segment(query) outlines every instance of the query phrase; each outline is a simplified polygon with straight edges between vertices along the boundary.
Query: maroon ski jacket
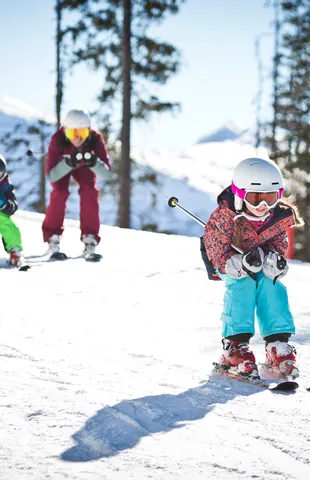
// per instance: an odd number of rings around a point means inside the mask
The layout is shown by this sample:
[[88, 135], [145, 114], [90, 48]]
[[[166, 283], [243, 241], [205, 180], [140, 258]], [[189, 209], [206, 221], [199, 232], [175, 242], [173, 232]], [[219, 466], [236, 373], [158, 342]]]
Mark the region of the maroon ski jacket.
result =
[[109, 170], [111, 170], [111, 165], [103, 137], [99, 132], [91, 129], [89, 137], [86, 140], [78, 149], [66, 138], [63, 127], [59, 128], [51, 138], [46, 161], [45, 170], [47, 175], [53, 167], [62, 160], [62, 156], [76, 152], [88, 152], [93, 153], [108, 166]]

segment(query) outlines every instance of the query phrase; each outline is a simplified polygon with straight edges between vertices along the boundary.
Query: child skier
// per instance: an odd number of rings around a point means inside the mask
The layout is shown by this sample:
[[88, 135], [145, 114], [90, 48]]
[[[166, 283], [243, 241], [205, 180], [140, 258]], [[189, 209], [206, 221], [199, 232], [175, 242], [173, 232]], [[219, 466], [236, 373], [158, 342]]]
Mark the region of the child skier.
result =
[[[296, 350], [288, 342], [291, 335], [295, 333], [294, 321], [289, 306], [286, 287], [279, 281], [288, 271], [288, 266], [284, 256], [288, 246], [286, 228], [303, 224], [297, 213], [297, 209], [281, 199], [283, 192], [283, 178], [277, 165], [272, 161], [259, 158], [247, 158], [239, 163], [234, 171], [232, 184], [219, 195], [217, 208], [211, 215], [205, 227], [203, 239], [206, 251], [206, 264], [210, 279], [217, 274], [224, 282], [226, 287], [222, 317], [223, 352], [220, 363], [241, 375], [255, 378], [259, 376], [255, 356], [249, 345], [250, 338], [254, 335], [254, 316], [256, 312], [260, 333], [265, 341], [266, 362], [270, 367], [279, 371], [284, 376], [297, 377], [299, 373], [296, 361]], [[241, 253], [237, 253], [234, 245]]]
[[0, 154], [0, 233], [2, 236], [2, 241], [6, 252], [8, 252], [10, 256], [10, 264], [19, 268], [22, 265], [23, 259], [21, 235], [19, 229], [10, 217], [17, 211], [18, 206], [14, 192], [14, 187], [9, 181], [7, 171], [5, 158]]

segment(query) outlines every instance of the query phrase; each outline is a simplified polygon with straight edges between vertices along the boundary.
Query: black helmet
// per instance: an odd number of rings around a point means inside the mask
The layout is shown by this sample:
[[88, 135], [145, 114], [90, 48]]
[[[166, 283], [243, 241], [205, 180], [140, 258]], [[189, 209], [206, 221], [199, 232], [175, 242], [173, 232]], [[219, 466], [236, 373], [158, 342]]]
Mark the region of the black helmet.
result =
[[7, 171], [6, 165], [6, 161], [4, 157], [1, 154], [0, 156], [0, 180], [6, 175]]

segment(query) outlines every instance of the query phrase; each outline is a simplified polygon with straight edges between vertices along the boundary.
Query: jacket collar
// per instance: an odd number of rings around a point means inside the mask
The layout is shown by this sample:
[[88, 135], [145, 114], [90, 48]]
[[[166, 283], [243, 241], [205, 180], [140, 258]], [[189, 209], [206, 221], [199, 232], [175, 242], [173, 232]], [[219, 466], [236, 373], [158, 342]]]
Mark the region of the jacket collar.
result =
[[217, 198], [217, 202], [219, 205], [224, 201], [226, 201], [230, 210], [231, 210], [234, 212], [236, 212], [234, 205], [234, 195], [232, 191], [231, 186], [229, 186], [223, 190], [219, 195]]

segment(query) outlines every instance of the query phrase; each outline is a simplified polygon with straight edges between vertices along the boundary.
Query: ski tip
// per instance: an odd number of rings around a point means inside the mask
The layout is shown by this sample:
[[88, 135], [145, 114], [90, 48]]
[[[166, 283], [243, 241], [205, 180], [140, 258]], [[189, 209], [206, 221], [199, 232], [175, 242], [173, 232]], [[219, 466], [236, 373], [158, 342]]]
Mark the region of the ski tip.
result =
[[300, 385], [296, 382], [292, 381], [283, 381], [285, 382], [281, 382], [278, 384], [269, 388], [270, 390], [287, 391], [292, 391], [296, 390], [299, 386]]
[[66, 254], [62, 252], [55, 252], [50, 256], [50, 260], [66, 260], [68, 258]]
[[90, 253], [85, 256], [85, 260], [89, 262], [98, 262], [102, 260], [103, 256], [101, 254], [95, 253]]
[[32, 267], [29, 265], [22, 265], [19, 269], [19, 271], [27, 271]]

